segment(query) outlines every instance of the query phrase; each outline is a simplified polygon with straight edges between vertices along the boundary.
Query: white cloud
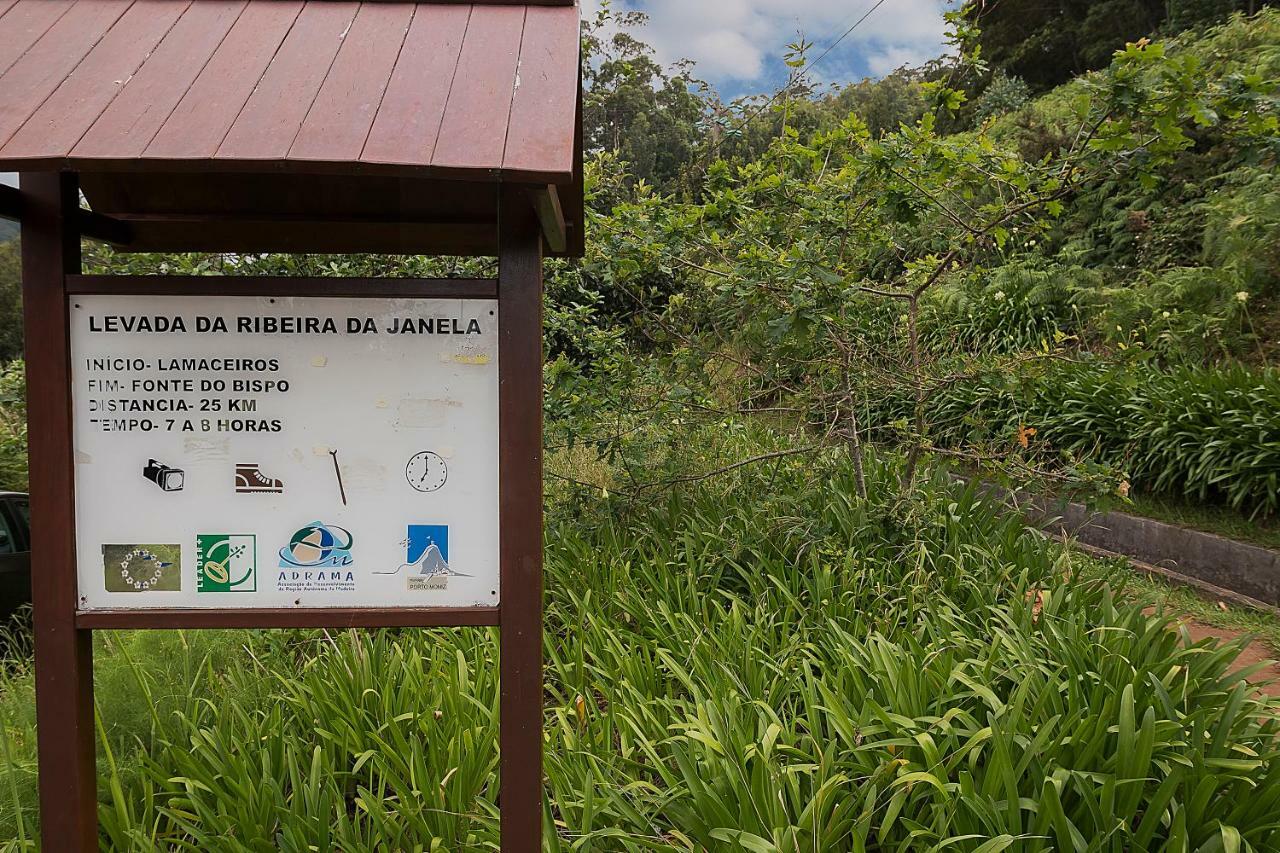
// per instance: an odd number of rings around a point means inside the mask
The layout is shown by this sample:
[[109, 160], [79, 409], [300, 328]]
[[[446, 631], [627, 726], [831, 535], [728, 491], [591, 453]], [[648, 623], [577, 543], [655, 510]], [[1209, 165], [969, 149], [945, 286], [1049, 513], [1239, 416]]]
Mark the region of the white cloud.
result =
[[924, 51], [914, 46], [895, 46], [891, 45], [874, 49], [865, 55], [865, 61], [870, 74], [877, 77], [886, 75], [904, 66], [913, 66], [921, 64], [931, 58], [938, 56], [940, 51], [936, 50], [928, 50]]
[[[616, 0], [613, 7], [619, 11], [639, 9], [648, 13], [651, 21], [641, 37], [652, 44], [664, 64], [684, 58], [695, 60], [700, 75], [717, 82], [749, 83], [771, 72], [780, 76], [784, 47], [800, 33], [816, 46], [809, 59], [814, 59], [871, 7], [875, 0]], [[942, 14], [948, 0], [888, 0], [862, 22], [836, 51], [822, 62], [824, 66], [838, 65], [855, 73], [885, 74], [906, 62], [917, 63], [941, 54], [945, 30]], [[593, 15], [601, 0], [584, 0], [584, 13]], [[823, 76], [832, 76], [829, 67]]]
[[15, 187], [18, 185], [17, 177], [17, 173], [0, 172], [0, 183]]

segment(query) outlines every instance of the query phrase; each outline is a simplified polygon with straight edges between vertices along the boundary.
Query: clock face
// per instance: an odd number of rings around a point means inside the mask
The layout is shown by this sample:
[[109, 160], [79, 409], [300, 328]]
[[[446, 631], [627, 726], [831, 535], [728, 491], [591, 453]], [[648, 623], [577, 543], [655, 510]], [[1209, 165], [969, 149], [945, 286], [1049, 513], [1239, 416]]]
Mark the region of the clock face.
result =
[[408, 462], [405, 473], [409, 484], [415, 489], [421, 492], [433, 492], [438, 490], [445, 484], [447, 477], [447, 467], [443, 457], [433, 452], [425, 451], [416, 454]]

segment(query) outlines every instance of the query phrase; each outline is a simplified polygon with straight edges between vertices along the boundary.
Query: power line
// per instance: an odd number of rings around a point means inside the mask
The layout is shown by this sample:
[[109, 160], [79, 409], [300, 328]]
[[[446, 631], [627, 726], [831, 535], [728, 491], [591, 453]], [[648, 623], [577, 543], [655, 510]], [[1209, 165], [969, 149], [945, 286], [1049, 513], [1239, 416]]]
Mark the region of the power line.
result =
[[762, 114], [793, 88], [808, 72], [828, 56], [879, 8], [887, 0], [877, 0], [873, 5], [820, 54], [817, 59], [810, 63], [798, 74], [793, 74], [786, 84], [763, 104], [744, 118], [734, 127], [728, 129], [710, 152], [710, 156], [717, 154], [727, 137], [740, 131]]
[[819, 63], [844, 41], [887, 0], [877, 0], [867, 11], [815, 60], [806, 67], [811, 68]]

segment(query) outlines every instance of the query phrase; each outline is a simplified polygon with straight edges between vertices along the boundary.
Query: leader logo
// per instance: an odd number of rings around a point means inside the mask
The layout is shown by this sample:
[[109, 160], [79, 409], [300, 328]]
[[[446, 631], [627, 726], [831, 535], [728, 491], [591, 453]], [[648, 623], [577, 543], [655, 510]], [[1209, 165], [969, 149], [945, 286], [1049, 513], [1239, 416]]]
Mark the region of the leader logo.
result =
[[197, 592], [202, 593], [224, 593], [257, 592], [256, 539], [255, 535], [233, 534], [203, 534], [197, 536], [196, 548], [197, 580]]

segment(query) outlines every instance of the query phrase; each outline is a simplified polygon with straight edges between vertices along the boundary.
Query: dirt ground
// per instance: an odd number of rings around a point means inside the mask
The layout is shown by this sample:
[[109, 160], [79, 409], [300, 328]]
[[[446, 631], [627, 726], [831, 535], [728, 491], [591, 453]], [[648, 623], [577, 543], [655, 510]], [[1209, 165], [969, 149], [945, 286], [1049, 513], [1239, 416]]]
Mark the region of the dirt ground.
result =
[[[1242, 652], [1233, 666], [1233, 670], [1237, 671], [1258, 663], [1267, 662], [1268, 666], [1247, 677], [1249, 682], [1258, 685], [1259, 691], [1269, 696], [1280, 697], [1280, 665], [1276, 661], [1280, 656], [1261, 642], [1252, 641]], [[1198, 642], [1210, 638], [1225, 642], [1239, 639], [1243, 633], [1208, 625], [1191, 618], [1187, 617], [1179, 621], [1186, 628], [1193, 641]]]

